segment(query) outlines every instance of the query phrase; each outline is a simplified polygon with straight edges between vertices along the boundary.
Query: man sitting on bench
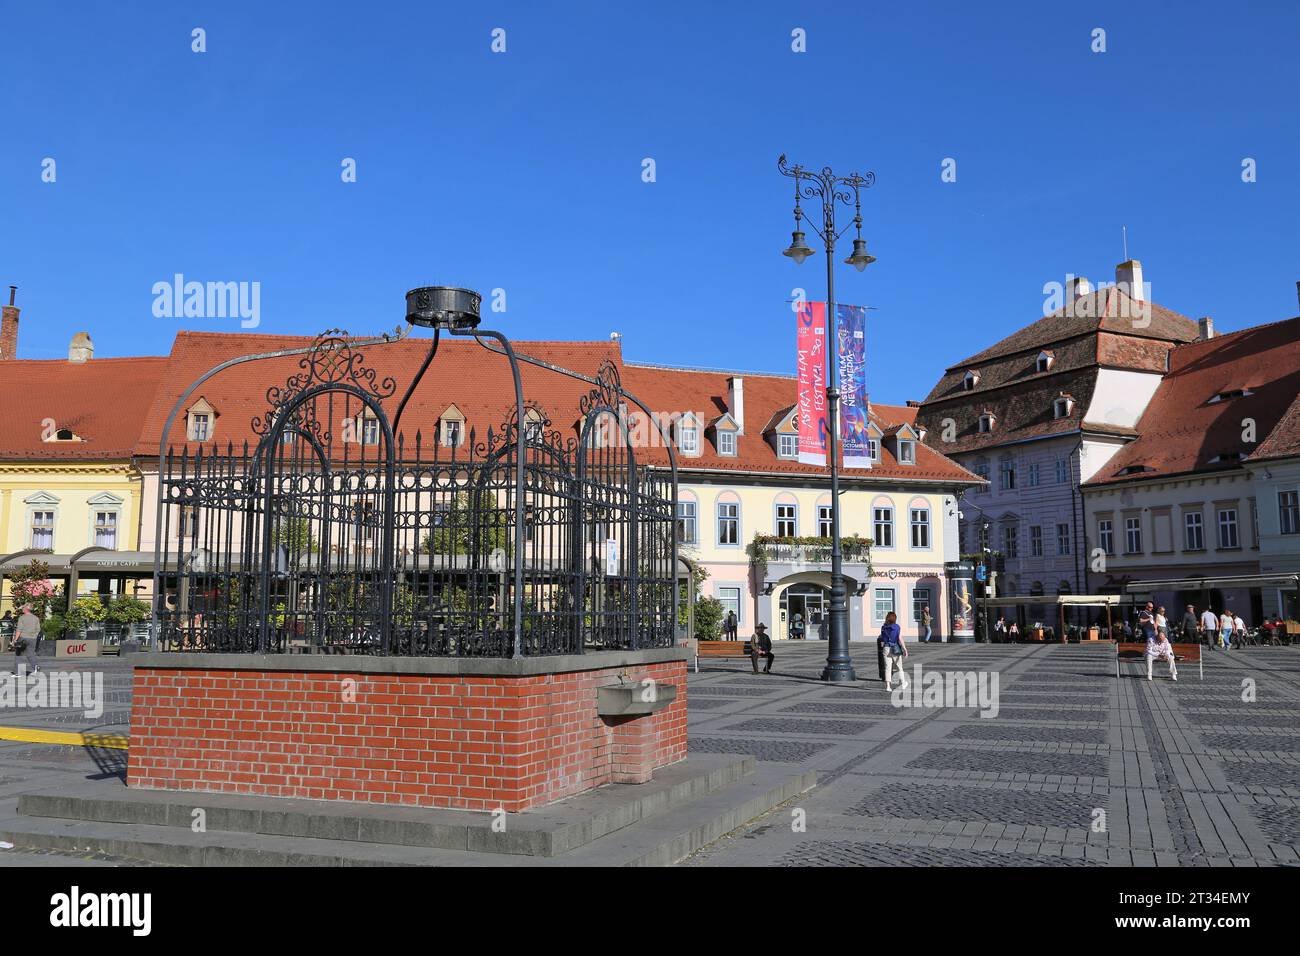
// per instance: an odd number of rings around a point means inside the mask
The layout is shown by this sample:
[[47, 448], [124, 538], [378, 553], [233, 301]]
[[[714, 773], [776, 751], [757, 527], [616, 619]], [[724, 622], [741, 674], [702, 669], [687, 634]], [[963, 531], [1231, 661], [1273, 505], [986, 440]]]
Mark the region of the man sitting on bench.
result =
[[1159, 629], [1150, 612], [1143, 610], [1139, 616], [1139, 629], [1146, 641], [1146, 647], [1144, 655], [1146, 661], [1148, 682], [1153, 680], [1153, 662], [1158, 659], [1168, 660], [1171, 679], [1177, 682], [1177, 673], [1173, 649], [1165, 629]]
[[774, 659], [771, 640], [766, 631], [765, 623], [760, 622], [755, 625], [755, 633], [750, 643], [752, 664], [754, 673], [758, 673], [758, 662], [761, 657], [766, 658], [766, 663], [763, 673], [770, 673]]

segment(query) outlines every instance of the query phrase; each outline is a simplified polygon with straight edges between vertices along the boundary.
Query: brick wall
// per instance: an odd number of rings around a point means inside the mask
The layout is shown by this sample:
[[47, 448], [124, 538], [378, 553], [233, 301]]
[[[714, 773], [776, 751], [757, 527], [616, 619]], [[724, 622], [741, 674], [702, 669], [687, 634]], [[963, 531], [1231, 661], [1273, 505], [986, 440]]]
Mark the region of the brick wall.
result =
[[[140, 788], [246, 794], [516, 812], [613, 782], [645, 782], [654, 770], [686, 757], [686, 665], [683, 660], [530, 676], [411, 674], [246, 670], [136, 666], [127, 785]], [[662, 711], [638, 717], [602, 718], [597, 713], [597, 687], [617, 683], [621, 675], [635, 683], [647, 678], [678, 687], [678, 697]]]

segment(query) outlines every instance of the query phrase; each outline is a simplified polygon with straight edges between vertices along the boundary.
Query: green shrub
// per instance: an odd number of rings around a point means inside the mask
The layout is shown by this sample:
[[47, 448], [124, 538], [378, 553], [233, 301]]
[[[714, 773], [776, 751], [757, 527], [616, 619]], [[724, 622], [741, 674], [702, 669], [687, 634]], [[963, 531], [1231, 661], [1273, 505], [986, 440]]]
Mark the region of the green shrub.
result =
[[725, 612], [723, 604], [717, 599], [712, 597], [704, 597], [697, 600], [694, 610], [694, 637], [700, 640], [718, 640], [721, 633], [721, 627]]

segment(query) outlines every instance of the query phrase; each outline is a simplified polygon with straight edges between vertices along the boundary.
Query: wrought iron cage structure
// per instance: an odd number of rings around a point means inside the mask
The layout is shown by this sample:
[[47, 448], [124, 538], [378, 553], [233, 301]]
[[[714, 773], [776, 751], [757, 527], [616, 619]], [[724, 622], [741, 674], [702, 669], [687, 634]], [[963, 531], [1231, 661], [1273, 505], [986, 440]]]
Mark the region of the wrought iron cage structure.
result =
[[[202, 382], [235, 364], [296, 354], [298, 372], [266, 390], [267, 411], [251, 420], [256, 442], [160, 447], [153, 628], [160, 650], [245, 653], [328, 652], [437, 657], [522, 657], [673, 645], [679, 594], [675, 509], [677, 482], [675, 449], [656, 415], [622, 387], [616, 366], [607, 360], [594, 378], [517, 353], [501, 333], [477, 329], [473, 323], [435, 323], [431, 349], [390, 420], [385, 404], [396, 396], [397, 382], [368, 363], [363, 345], [378, 351], [407, 332], [361, 342], [336, 329], [321, 334], [310, 347], [239, 357], [206, 372], [176, 402], [162, 442], [187, 398]], [[500, 425], [447, 440], [440, 427], [408, 437], [399, 429], [402, 410], [434, 360], [443, 331], [477, 340], [485, 361], [508, 361], [515, 392]], [[519, 363], [529, 363], [589, 384], [570, 435], [553, 425], [541, 405], [524, 400]], [[626, 410], [636, 405], [658, 429], [669, 456], [667, 467], [638, 460]]]

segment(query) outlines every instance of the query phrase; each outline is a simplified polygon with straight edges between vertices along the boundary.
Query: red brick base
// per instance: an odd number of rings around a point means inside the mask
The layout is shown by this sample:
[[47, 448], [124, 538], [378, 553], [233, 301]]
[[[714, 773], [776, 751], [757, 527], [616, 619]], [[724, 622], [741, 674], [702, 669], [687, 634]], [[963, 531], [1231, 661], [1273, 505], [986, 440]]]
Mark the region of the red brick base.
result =
[[[646, 782], [655, 770], [686, 757], [686, 662], [678, 660], [532, 675], [347, 672], [340, 670], [217, 669], [206, 654], [202, 667], [151, 659], [135, 668], [127, 785], [139, 788], [228, 793], [516, 812], [614, 782]], [[677, 687], [677, 698], [661, 711], [643, 716], [604, 718], [597, 714], [597, 687], [618, 683], [620, 676], [635, 683], [647, 678]]]

